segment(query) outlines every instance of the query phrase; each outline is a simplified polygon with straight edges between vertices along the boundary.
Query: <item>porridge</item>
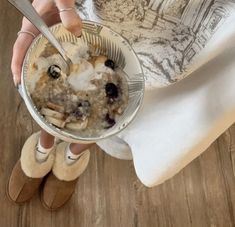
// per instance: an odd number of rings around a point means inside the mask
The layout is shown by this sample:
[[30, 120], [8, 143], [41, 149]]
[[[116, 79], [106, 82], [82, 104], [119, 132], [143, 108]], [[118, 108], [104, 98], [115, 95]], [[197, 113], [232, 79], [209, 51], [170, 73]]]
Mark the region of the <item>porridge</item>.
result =
[[88, 136], [110, 128], [115, 125], [119, 116], [123, 114], [128, 102], [128, 85], [124, 74], [118, 68], [112, 60], [102, 55], [97, 56], [93, 50], [93, 47], [89, 46], [81, 40], [77, 44], [65, 43], [62, 44], [72, 60], [73, 64], [70, 71], [70, 76], [64, 73], [65, 64], [54, 48], [48, 45], [38, 59], [32, 65], [34, 77], [32, 82], [30, 91], [33, 101], [40, 112], [50, 123], [59, 128], [63, 128], [81, 133]]

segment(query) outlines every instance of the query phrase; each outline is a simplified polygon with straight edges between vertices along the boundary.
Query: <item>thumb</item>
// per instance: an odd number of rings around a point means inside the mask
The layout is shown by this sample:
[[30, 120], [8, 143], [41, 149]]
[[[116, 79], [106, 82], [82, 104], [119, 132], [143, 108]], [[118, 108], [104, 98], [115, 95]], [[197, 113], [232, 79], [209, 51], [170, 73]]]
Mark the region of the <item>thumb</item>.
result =
[[80, 17], [79, 16], [76, 12], [75, 7], [75, 0], [55, 0], [56, 5], [60, 13], [60, 17], [64, 27], [74, 34], [74, 35], [79, 36], [81, 35], [82, 26], [82, 22]]

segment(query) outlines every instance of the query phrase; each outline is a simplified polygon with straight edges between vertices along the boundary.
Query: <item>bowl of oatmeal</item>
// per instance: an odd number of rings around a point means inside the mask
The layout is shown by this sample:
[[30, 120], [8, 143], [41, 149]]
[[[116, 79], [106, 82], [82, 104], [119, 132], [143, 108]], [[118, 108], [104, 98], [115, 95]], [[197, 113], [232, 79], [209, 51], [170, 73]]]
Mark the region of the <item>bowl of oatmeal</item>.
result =
[[66, 64], [54, 47], [41, 35], [36, 38], [27, 52], [23, 65], [22, 74], [22, 91], [24, 100], [29, 111], [36, 122], [44, 129], [51, 134], [65, 141], [71, 142], [90, 143], [103, 139], [116, 134], [129, 125], [136, 115], [141, 105], [144, 93], [144, 79], [142, 69], [138, 59], [132, 48], [124, 38], [107, 27], [97, 23], [89, 21], [83, 21], [82, 37], [76, 37], [65, 29], [62, 24], [58, 24], [51, 27], [51, 31], [53, 32], [64, 48], [71, 59], [72, 63], [69, 75], [66, 74]]

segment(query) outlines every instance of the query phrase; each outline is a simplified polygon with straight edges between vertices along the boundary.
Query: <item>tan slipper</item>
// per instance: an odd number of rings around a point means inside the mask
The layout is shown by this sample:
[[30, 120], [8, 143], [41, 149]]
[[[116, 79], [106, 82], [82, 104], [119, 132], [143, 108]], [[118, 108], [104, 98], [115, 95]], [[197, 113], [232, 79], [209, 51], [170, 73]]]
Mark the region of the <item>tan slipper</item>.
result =
[[29, 137], [22, 148], [21, 157], [16, 164], [13, 169], [10, 177], [7, 186], [6, 192], [8, 197], [12, 202], [16, 203], [21, 204], [31, 199], [39, 187], [44, 177], [51, 171], [54, 161], [54, 151], [52, 151], [45, 162], [39, 163], [35, 158], [35, 151], [40, 133], [41, 132], [35, 133]]
[[52, 171], [47, 178], [43, 187], [41, 191], [41, 201], [44, 207], [50, 211], [54, 211], [58, 209], [64, 205], [70, 198], [75, 191], [76, 185], [78, 178], [85, 170], [88, 164], [90, 156], [89, 150], [84, 151], [77, 161], [70, 165], [67, 164], [65, 160], [65, 151], [68, 143], [63, 142], [58, 145], [56, 150], [56, 154], [55, 161], [53, 166]]

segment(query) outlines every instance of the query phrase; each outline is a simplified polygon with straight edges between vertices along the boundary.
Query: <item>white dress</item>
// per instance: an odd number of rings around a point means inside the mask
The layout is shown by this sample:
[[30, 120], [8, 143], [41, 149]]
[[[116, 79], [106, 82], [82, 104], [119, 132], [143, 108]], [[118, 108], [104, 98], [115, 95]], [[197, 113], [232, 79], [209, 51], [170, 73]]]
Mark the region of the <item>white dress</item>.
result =
[[[136, 52], [143, 66], [146, 84], [146, 94], [143, 107], [135, 121], [119, 135], [107, 140], [98, 143], [105, 151], [116, 157], [130, 159], [132, 154], [128, 151], [132, 151], [136, 172], [141, 181], [148, 186], [153, 186], [161, 183], [176, 173], [208, 147], [214, 139], [233, 123], [234, 119], [230, 116], [225, 119], [231, 107], [235, 105], [235, 92], [231, 85], [233, 78], [232, 73], [235, 68], [230, 58], [235, 57], [232, 53], [224, 55], [225, 51], [231, 51], [235, 41], [235, 2], [231, 0], [106, 0], [79, 0], [77, 5], [80, 16], [85, 19], [101, 22], [126, 37]], [[189, 75], [194, 75], [173, 86], [165, 87], [179, 81]], [[220, 100], [219, 90], [225, 98]], [[213, 97], [217, 99], [213, 102]], [[227, 89], [231, 86], [231, 90]]]

